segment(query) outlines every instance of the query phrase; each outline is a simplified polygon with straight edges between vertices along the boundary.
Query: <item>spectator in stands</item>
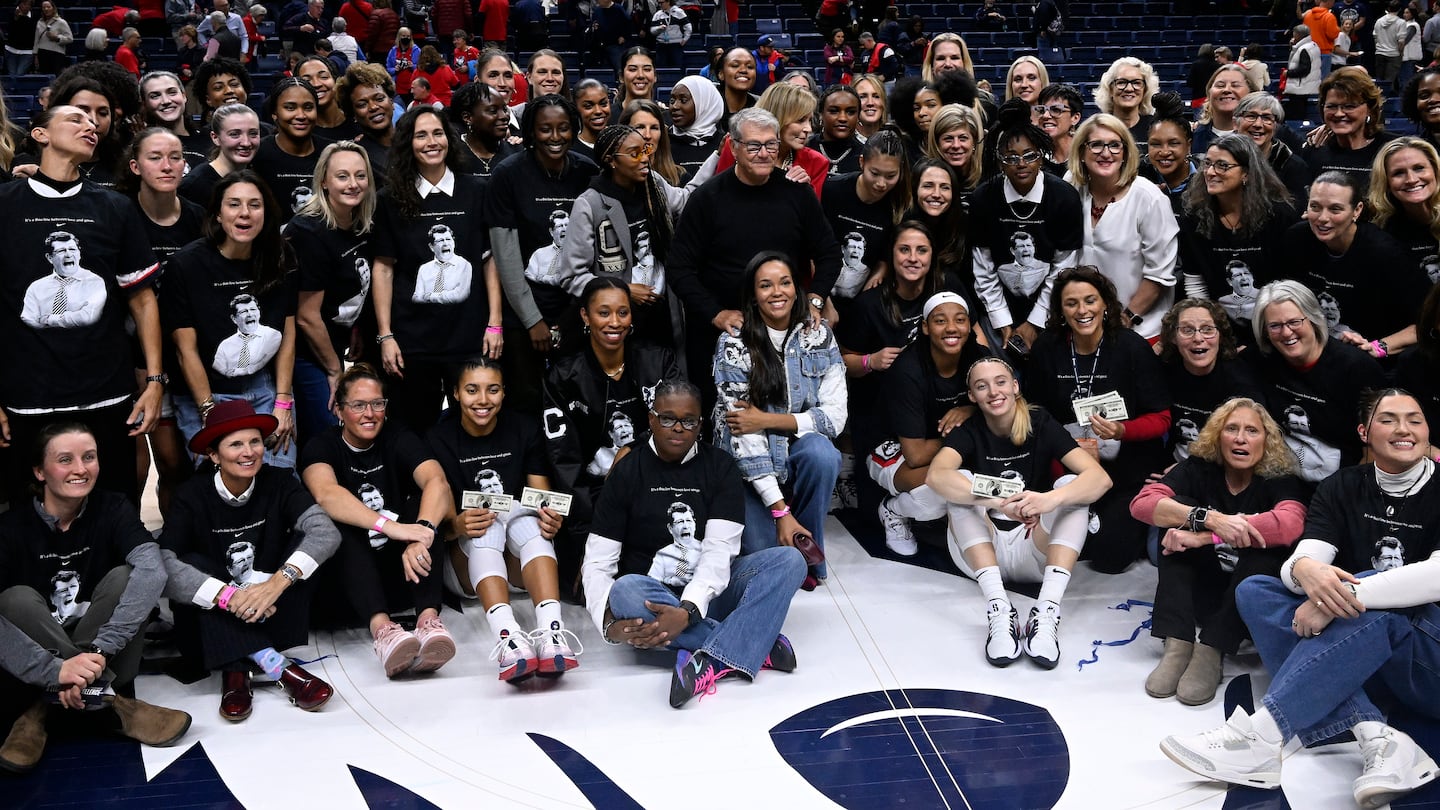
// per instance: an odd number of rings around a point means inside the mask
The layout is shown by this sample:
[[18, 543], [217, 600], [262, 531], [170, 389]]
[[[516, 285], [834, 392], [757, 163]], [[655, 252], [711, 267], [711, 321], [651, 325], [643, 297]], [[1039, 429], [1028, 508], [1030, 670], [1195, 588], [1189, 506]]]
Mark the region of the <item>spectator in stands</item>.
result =
[[[1226, 297], [1225, 303], [1203, 298], [1188, 298], [1177, 303], [1166, 316], [1162, 326], [1161, 355], [1166, 383], [1172, 399], [1171, 409], [1172, 417], [1168, 439], [1172, 458], [1178, 462], [1190, 456], [1189, 446], [1216, 410], [1233, 397], [1246, 397], [1264, 403], [1263, 388], [1251, 363], [1239, 359], [1236, 330], [1228, 310], [1239, 297], [1253, 302], [1256, 291], [1250, 283], [1243, 297], [1238, 293]], [[1248, 343], [1254, 340], [1246, 317], [1246, 333], [1238, 337]], [[1283, 442], [1283, 437], [1277, 431], [1276, 440]]]
[[[476, 31], [471, 15], [473, 6], [463, 0], [433, 0], [430, 6], [430, 28], [436, 35], [434, 43], [440, 48], [446, 34], [450, 32], [452, 41], [455, 30]], [[422, 35], [422, 42], [426, 38]]]
[[887, 93], [884, 82], [879, 76], [867, 74], [855, 78], [853, 84], [860, 99], [860, 110], [857, 134], [863, 140], [872, 136], [882, 128], [889, 120], [887, 105]]
[[454, 74], [463, 84], [472, 80], [475, 76], [477, 69], [477, 64], [481, 51], [470, 43], [470, 36], [466, 30], [458, 28], [452, 31], [451, 38], [452, 47], [449, 63]]
[[291, 17], [285, 21], [282, 28], [283, 32], [291, 38], [294, 50], [306, 55], [314, 53], [314, 45], [317, 40], [330, 36], [330, 24], [324, 15], [324, 0], [310, 0], [304, 11]]
[[261, 133], [258, 115], [243, 103], [230, 103], [224, 105], [212, 115], [208, 126], [209, 136], [215, 147], [216, 155], [214, 159], [197, 167], [187, 174], [181, 184], [178, 194], [188, 200], [202, 206], [208, 205], [213, 189], [220, 179], [249, 165], [253, 160], [261, 139]]
[[853, 24], [850, 12], [850, 0], [820, 0], [818, 14], [814, 16], [819, 35], [824, 36], [837, 28], [850, 29]]
[[1339, 20], [1332, 11], [1336, 0], [1316, 0], [1316, 4], [1303, 15], [1302, 22], [1320, 54], [1319, 76], [1322, 80], [1330, 73], [1333, 48], [1340, 31]]
[[194, 72], [205, 59], [205, 49], [198, 44], [198, 33], [194, 25], [186, 24], [177, 31], [175, 37], [177, 45], [177, 73], [185, 84], [193, 80]]
[[983, 30], [1002, 31], [1008, 28], [1007, 19], [1001, 12], [995, 0], [983, 0], [982, 4], [976, 11], [974, 17], [977, 27]]
[[854, 51], [845, 41], [845, 33], [843, 29], [837, 28], [831, 32], [829, 41], [825, 45], [823, 52], [825, 63], [825, 71], [823, 83], [828, 86], [844, 82], [848, 83], [850, 73], [854, 69], [855, 59]]
[[[365, 38], [357, 35], [367, 56], [372, 59], [378, 58], [379, 54], [386, 53], [392, 48], [398, 37], [398, 31], [401, 26], [399, 15], [392, 7], [391, 0], [373, 0], [373, 10], [370, 15], [368, 25], [368, 34]], [[350, 23], [353, 30], [355, 19], [360, 15], [352, 15]]]
[[1063, 177], [1072, 146], [1074, 133], [1081, 120], [1084, 102], [1078, 90], [1070, 84], [1051, 84], [1042, 89], [1032, 110], [1037, 123], [1051, 139], [1054, 149], [1046, 158], [1046, 169]]
[[1186, 85], [1190, 93], [1189, 98], [1193, 99], [1193, 106], [1198, 107], [1206, 95], [1209, 79], [1213, 75], [1217, 65], [1214, 46], [1210, 43], [1205, 43], [1199, 46], [1196, 56], [1189, 66], [1187, 74]]
[[107, 61], [108, 39], [103, 29], [93, 27], [87, 34], [84, 41], [85, 52], [80, 58], [79, 62], [100, 61]]
[[685, 171], [688, 177], [694, 177], [699, 169], [718, 148], [725, 134], [718, 126], [725, 105], [713, 82], [697, 76], [685, 76], [672, 88], [669, 99], [672, 157], [678, 167]]
[[1368, 188], [1371, 169], [1375, 158], [1382, 146], [1397, 135], [1384, 129], [1383, 96], [1379, 88], [1362, 67], [1338, 68], [1320, 83], [1320, 99], [1324, 125], [1311, 133], [1300, 153], [1316, 174], [1331, 170], [1339, 170], [1352, 174], [1357, 188]]
[[1085, 120], [1077, 131], [1076, 142], [1082, 147], [1071, 152], [1070, 164], [1072, 183], [1080, 189], [1083, 204], [1088, 207], [1081, 263], [1099, 267], [1116, 288], [1123, 323], [1149, 341], [1158, 336], [1161, 320], [1173, 301], [1176, 272], [1178, 225], [1165, 195], [1150, 181], [1137, 175], [1140, 159], [1135, 143], [1119, 119], [1102, 113]]
[[534, 51], [549, 48], [548, 18], [545, 4], [540, 0], [520, 0], [515, 5], [515, 34], [517, 51]]
[[1135, 57], [1127, 56], [1116, 60], [1105, 72], [1093, 90], [1095, 102], [1100, 112], [1109, 114], [1119, 119], [1137, 142], [1147, 142], [1153, 111], [1152, 97], [1159, 91], [1159, 79], [1151, 65]]
[[1194, 149], [1201, 154], [1218, 135], [1231, 133], [1235, 128], [1234, 113], [1236, 106], [1246, 95], [1259, 89], [1250, 83], [1250, 77], [1240, 65], [1232, 62], [1219, 67], [1212, 76], [1207, 87], [1206, 101], [1201, 111], [1200, 118], [1201, 123], [1194, 130]]
[[1223, 656], [1234, 654], [1249, 634], [1236, 602], [1236, 589], [1248, 576], [1276, 576], [1304, 527], [1305, 497], [1296, 473], [1299, 466], [1284, 440], [1281, 428], [1259, 402], [1239, 396], [1219, 406], [1200, 429], [1191, 446], [1194, 451], [1158, 481], [1147, 485], [1131, 504], [1132, 516], [1163, 531], [1152, 636], [1164, 640], [1164, 655], [1145, 682], [1146, 693], [1155, 698], [1175, 696], [1183, 705], [1196, 706], [1211, 702], [1223, 675]]
[[[371, 19], [376, 7], [368, 0], [346, 0], [339, 7], [339, 17], [344, 18], [347, 24], [345, 29], [360, 45], [360, 51], [370, 52], [369, 44]], [[332, 34], [337, 30], [332, 21]]]
[[1400, 16], [1401, 0], [1389, 0], [1384, 13], [1375, 23], [1373, 30], [1375, 62], [1374, 79], [1384, 88], [1393, 93], [1401, 86], [1398, 82], [1400, 76], [1401, 56], [1405, 43], [1401, 40], [1409, 35], [1404, 21]]
[[930, 41], [924, 30], [924, 18], [919, 15], [912, 15], [901, 33], [896, 39], [894, 46], [901, 58], [904, 68], [905, 75], [920, 75], [923, 61]]
[[974, 76], [974, 68], [968, 47], [959, 34], [948, 32], [934, 35], [922, 63], [922, 77], [927, 81], [932, 81], [941, 73], [953, 70], [962, 70]]
[[138, 30], [132, 27], [127, 27], [122, 33], [121, 39], [122, 41], [115, 54], [114, 61], [132, 74], [138, 82], [144, 67], [140, 50], [141, 38]]
[[1409, 136], [1403, 136], [1386, 144], [1377, 156], [1368, 191], [1368, 202], [1372, 222], [1395, 238], [1405, 250], [1418, 271], [1425, 272], [1425, 266], [1435, 261], [1437, 242], [1432, 230], [1440, 220], [1440, 185], [1435, 178], [1440, 177], [1440, 158], [1429, 141]]
[[1004, 100], [1019, 98], [1032, 105], [1037, 102], [1040, 91], [1050, 84], [1048, 73], [1044, 65], [1038, 58], [1028, 55], [1019, 56], [1010, 66], [1005, 77], [1005, 93]]
[[868, 32], [861, 32], [859, 39], [860, 50], [855, 59], [856, 69], [862, 72], [880, 76], [888, 83], [893, 81], [903, 74], [903, 66], [895, 50], [886, 43], [876, 41], [873, 35]]
[[1417, 136], [1426, 140], [1433, 146], [1440, 143], [1440, 68], [1431, 66], [1421, 71], [1406, 85], [1401, 102], [1401, 111], [1415, 126]]
[[6, 74], [11, 77], [18, 77], [30, 72], [35, 65], [35, 47], [38, 17], [33, 9], [33, 0], [18, 0], [5, 38], [5, 58]]
[[671, 0], [661, 0], [649, 23], [649, 30], [654, 39], [659, 66], [663, 68], [682, 68], [684, 60], [684, 48], [692, 36], [692, 27], [688, 15]]
[[209, 20], [215, 33], [211, 35], [206, 43], [206, 53], [205, 57], [207, 61], [219, 58], [238, 61], [243, 61], [246, 53], [244, 42], [224, 25], [222, 13], [217, 11], [211, 14]]
[[260, 56], [264, 50], [265, 36], [259, 32], [259, 26], [263, 25], [268, 14], [268, 9], [263, 5], [256, 3], [248, 8], [246, 13], [242, 18], [248, 36], [248, 47], [245, 55], [247, 64], [257, 64]]
[[40, 18], [35, 24], [35, 39], [34, 48], [37, 70], [43, 74], [58, 74], [71, 64], [67, 52], [73, 37], [68, 21], [58, 14], [57, 8], [53, 0], [42, 0]]
[[394, 81], [397, 95], [408, 100], [410, 85], [420, 58], [420, 47], [415, 44], [410, 28], [402, 27], [397, 30], [395, 42], [387, 54], [385, 67]]
[[1298, 25], [1293, 29], [1287, 67], [1287, 80], [1283, 92], [1287, 117], [1297, 121], [1306, 121], [1311, 102], [1317, 96], [1322, 77], [1319, 47], [1312, 37], [1308, 25]]
[[1291, 150], [1290, 146], [1276, 137], [1284, 125], [1286, 113], [1281, 103], [1267, 92], [1250, 93], [1236, 106], [1234, 116], [1237, 133], [1249, 136], [1285, 186], [1297, 210], [1304, 209], [1312, 173], [1308, 164]]
[[811, 73], [807, 71], [802, 70], [788, 72], [782, 82], [796, 85], [801, 87], [818, 99], [820, 94], [820, 88], [819, 84]]
[[632, 22], [624, 7], [613, 0], [594, 0], [591, 27], [591, 43], [605, 54], [607, 62], [618, 78], [622, 65], [622, 57], [625, 51], [634, 44], [630, 41], [634, 36]]
[[[335, 53], [342, 55], [345, 60], [345, 69], [349, 64], [364, 59], [358, 40], [348, 32], [350, 23], [342, 16], [334, 18], [331, 22], [331, 34], [328, 39]], [[333, 68], [343, 74], [343, 69], [338, 64]]]
[[731, 116], [740, 110], [754, 106], [760, 97], [752, 91], [755, 85], [757, 68], [754, 54], [743, 48], [732, 48], [723, 55], [721, 63], [719, 82], [724, 102], [724, 111], [720, 120], [721, 130], [729, 130], [728, 122]]
[[[198, 27], [201, 45], [207, 45], [216, 32], [224, 29], [229, 31], [239, 42], [239, 54], [245, 54], [249, 52], [248, 34], [240, 14], [232, 12], [229, 0], [213, 0], [214, 13], [220, 13], [223, 19], [216, 20], [213, 13], [202, 21]], [[240, 59], [239, 55], [231, 56], [228, 51], [230, 47], [227, 42], [225, 56], [229, 58]]]
[[1042, 46], [1063, 61], [1065, 57], [1062, 41], [1065, 23], [1065, 14], [1057, 0], [1039, 0], [1034, 7], [1033, 33], [1035, 45], [1038, 51]]
[[1354, 24], [1354, 20], [1346, 20], [1341, 23], [1340, 32], [1337, 36], [1332, 50], [1331, 59], [1332, 70], [1339, 67], [1347, 66], [1351, 57], [1356, 58], [1356, 64], [1359, 65], [1359, 59], [1363, 56], [1363, 52], [1359, 50], [1359, 46], [1352, 39]]
[[139, 11], [129, 6], [115, 5], [108, 11], [96, 15], [90, 27], [100, 29], [109, 37], [121, 37], [124, 28], [137, 26], [139, 19]]
[[1440, 46], [1440, 10], [1434, 0], [1429, 4], [1429, 14], [1422, 28], [1422, 53], [1432, 56]]
[[202, 20], [203, 16], [194, 0], [166, 0], [165, 7], [166, 20], [172, 30], [177, 31], [187, 25], [196, 25]]
[[877, 18], [872, 22], [867, 20], [861, 25], [862, 29], [870, 28], [875, 31], [878, 38], [882, 41], [895, 44], [897, 48], [905, 28], [899, 20], [900, 9], [893, 4], [881, 3], [883, 10], [883, 21]]
[[426, 78], [431, 86], [431, 94], [430, 101], [442, 108], [450, 106], [454, 89], [463, 84], [433, 45], [426, 45], [421, 51], [418, 76]]
[[[485, 48], [494, 48], [507, 51], [507, 35], [510, 7], [506, 0], [480, 0], [477, 12], [483, 20], [477, 27]], [[630, 29], [626, 29], [628, 39]]]
[[1404, 33], [1401, 38], [1403, 44], [1401, 71], [1392, 94], [1403, 87], [1421, 66], [1433, 57], [1433, 53], [1427, 55], [1422, 49], [1420, 28], [1418, 20], [1418, 9], [1413, 5], [1406, 5], [1401, 14], [1405, 24]]
[[784, 53], [775, 48], [773, 35], [763, 34], [757, 40], [757, 49], [752, 53], [756, 66], [756, 77], [753, 88], [755, 92], [761, 93], [771, 85], [782, 80], [787, 69], [789, 61]]

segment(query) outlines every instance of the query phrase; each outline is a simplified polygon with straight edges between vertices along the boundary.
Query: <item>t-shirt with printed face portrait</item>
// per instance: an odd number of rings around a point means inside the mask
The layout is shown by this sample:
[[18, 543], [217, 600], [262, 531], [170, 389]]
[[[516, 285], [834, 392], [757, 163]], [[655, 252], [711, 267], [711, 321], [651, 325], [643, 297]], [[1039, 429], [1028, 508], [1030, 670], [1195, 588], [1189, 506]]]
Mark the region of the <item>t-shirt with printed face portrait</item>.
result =
[[870, 205], [860, 200], [856, 187], [860, 172], [832, 177], [825, 182], [821, 200], [822, 208], [835, 236], [841, 247], [841, 269], [839, 277], [831, 293], [842, 298], [855, 298], [860, 292], [871, 271], [881, 262], [888, 260], [888, 252], [892, 239], [892, 214], [889, 199], [884, 199]]
[[972, 472], [1021, 482], [1025, 489], [1036, 492], [1047, 492], [1054, 486], [1053, 464], [1079, 446], [1068, 432], [1045, 409], [1032, 406], [1030, 412], [1032, 427], [1031, 436], [1020, 446], [1016, 446], [1009, 437], [996, 435], [988, 426], [982, 416], [976, 415], [953, 430], [943, 444], [960, 454], [962, 468]]
[[[368, 234], [357, 234], [349, 230], [327, 228], [320, 217], [297, 216], [287, 224], [284, 232], [296, 254], [299, 269], [297, 286], [300, 292], [323, 291], [320, 312], [335, 355], [343, 359], [349, 347], [351, 330], [365, 307], [371, 283], [372, 259]], [[297, 356], [313, 363], [319, 363], [307, 340], [297, 340]]]
[[[419, 507], [420, 488], [414, 481], [414, 469], [434, 457], [426, 443], [402, 425], [397, 422], [386, 424], [370, 447], [357, 451], [343, 439], [340, 426], [330, 427], [307, 442], [300, 456], [300, 472], [317, 463], [327, 464], [332, 470], [339, 485], [362, 500], [361, 491], [367, 485], [377, 491], [385, 508], [401, 516], [402, 520], [413, 518]], [[368, 529], [336, 523], [348, 539], [368, 536]]]
[[535, 420], [503, 410], [497, 415], [494, 431], [484, 436], [474, 436], [465, 431], [456, 409], [448, 410], [426, 436], [429, 445], [445, 472], [456, 510], [461, 509], [464, 491], [471, 491], [510, 495], [518, 501], [531, 476], [548, 476], [548, 460], [538, 424]]

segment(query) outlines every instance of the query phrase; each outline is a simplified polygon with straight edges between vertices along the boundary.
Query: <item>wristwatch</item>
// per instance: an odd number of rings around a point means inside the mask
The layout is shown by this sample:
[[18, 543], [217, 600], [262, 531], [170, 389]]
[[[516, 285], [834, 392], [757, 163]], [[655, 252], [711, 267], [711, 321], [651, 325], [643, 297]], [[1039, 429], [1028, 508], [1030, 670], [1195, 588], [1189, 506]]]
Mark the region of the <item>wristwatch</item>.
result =
[[434, 524], [428, 520], [422, 518], [415, 520], [416, 524], [427, 528], [438, 535], [438, 530]]
[[1143, 321], [1143, 316], [1135, 314], [1128, 307], [1123, 310], [1122, 314], [1130, 328], [1138, 327]]
[[1189, 527], [1189, 531], [1200, 531], [1204, 528], [1205, 522], [1208, 517], [1209, 508], [1204, 506], [1196, 506], [1190, 511], [1188, 519]]
[[157, 382], [162, 385], [162, 387], [168, 386], [169, 380], [168, 374], [162, 372], [162, 373], [145, 377], [147, 384], [151, 382]]
[[106, 652], [97, 645], [92, 644], [82, 650], [85, 652], [99, 655], [103, 657], [109, 658], [111, 654]]
[[681, 602], [680, 605], [687, 613], [689, 617], [689, 624], [692, 625], [699, 623], [704, 619], [700, 612], [698, 606], [687, 600]]
[[825, 301], [820, 295], [812, 295], [809, 299], [809, 303], [812, 308], [819, 309], [823, 309]]

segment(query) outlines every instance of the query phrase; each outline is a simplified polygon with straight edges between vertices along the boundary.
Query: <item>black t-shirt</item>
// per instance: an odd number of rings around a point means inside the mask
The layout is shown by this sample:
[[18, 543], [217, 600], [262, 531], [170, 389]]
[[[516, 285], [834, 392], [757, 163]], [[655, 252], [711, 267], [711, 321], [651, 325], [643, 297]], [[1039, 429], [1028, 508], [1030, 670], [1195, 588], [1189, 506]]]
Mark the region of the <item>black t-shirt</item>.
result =
[[1287, 440], [1299, 459], [1303, 478], [1314, 483], [1344, 466], [1358, 463], [1362, 450], [1356, 430], [1359, 403], [1363, 390], [1380, 388], [1384, 383], [1384, 375], [1378, 363], [1362, 350], [1333, 340], [1328, 341], [1316, 363], [1308, 369], [1297, 369], [1288, 364], [1275, 353], [1259, 358], [1258, 376], [1265, 386], [1268, 409], [1287, 434]]
[[84, 407], [121, 398], [134, 392], [133, 362], [125, 332], [130, 295], [154, 283], [160, 268], [144, 237], [144, 229], [135, 205], [123, 196], [83, 181], [72, 186], [64, 197], [52, 187], [34, 178], [0, 185], [0, 216], [10, 248], [0, 254], [0, 341], [8, 356], [0, 366], [0, 389], [9, 408], [45, 408]]
[[864, 291], [856, 298], [851, 313], [836, 326], [836, 341], [850, 351], [868, 353], [889, 347], [908, 347], [919, 338], [925, 300], [922, 296], [909, 301], [896, 295], [901, 317], [898, 322], [894, 322], [881, 285]]
[[[251, 388], [251, 375], [272, 369], [282, 341], [287, 319], [295, 316], [294, 274], [263, 292], [255, 291], [248, 260], [229, 260], [207, 241], [200, 239], [173, 255], [168, 263], [161, 303], [162, 322], [167, 333], [186, 328], [195, 330], [196, 351], [205, 368], [212, 394], [243, 394]], [[171, 382], [174, 390], [187, 390], [183, 376]]]
[[[485, 195], [481, 179], [456, 173], [453, 198], [435, 189], [422, 202], [420, 215], [412, 219], [402, 216], [388, 188], [380, 193], [370, 244], [372, 255], [394, 259], [393, 285], [391, 299], [391, 326], [402, 352], [428, 358], [460, 358], [480, 350], [490, 314], [483, 267], [489, 254], [487, 221], [481, 213]], [[443, 264], [436, 255], [447, 256]]]
[[202, 236], [205, 211], [203, 207], [183, 197], [179, 200], [181, 207], [181, 214], [177, 221], [169, 225], [159, 225], [148, 218], [136, 202], [136, 207], [140, 212], [140, 219], [152, 250], [164, 269], [169, 258], [184, 247]]
[[1175, 500], [1188, 506], [1207, 506], [1229, 515], [1254, 515], [1269, 511], [1282, 501], [1305, 502], [1303, 485], [1296, 476], [1288, 475], [1271, 478], [1254, 475], [1250, 484], [1239, 493], [1230, 493], [1223, 467], [1217, 463], [1191, 457], [1177, 463], [1160, 482], [1175, 492]]
[[[1040, 204], [1024, 201], [1006, 202], [1003, 176], [986, 181], [971, 195], [968, 241], [972, 247], [988, 250], [1013, 322], [1017, 325], [1028, 318], [1046, 282], [1057, 271], [1052, 264], [1060, 253], [1080, 250], [1083, 245], [1083, 221], [1079, 194], [1068, 183], [1042, 172], [1036, 181], [1044, 184]], [[983, 294], [983, 285], [977, 281], [977, 294]], [[1002, 327], [1013, 324], [995, 324]]]
[[452, 407], [427, 434], [428, 444], [445, 472], [457, 511], [461, 508], [463, 492], [467, 490], [491, 494], [507, 494], [518, 500], [528, 483], [528, 476], [548, 476], [548, 462], [544, 442], [537, 421], [504, 410], [497, 416], [494, 430], [486, 436], [473, 436], [465, 430], [457, 410]]
[[115, 567], [126, 564], [126, 557], [134, 548], [154, 540], [142, 524], [134, 505], [122, 495], [96, 489], [86, 500], [82, 511], [66, 531], [52, 530], [39, 515], [33, 501], [20, 502], [0, 518], [0, 591], [16, 586], [28, 586], [45, 597], [53, 616], [60, 622], [83, 615], [91, 598], [94, 586]]
[[198, 554], [224, 566], [234, 583], [246, 582], [245, 576], [252, 571], [271, 573], [278, 571], [297, 544], [294, 530], [301, 516], [317, 503], [290, 470], [266, 465], [257, 474], [251, 495], [245, 504], [235, 505], [223, 500], [217, 491], [214, 475], [196, 475], [176, 490], [159, 544], [183, 559], [187, 554]]
[[597, 502], [591, 532], [623, 543], [617, 575], [647, 574], [656, 555], [669, 546], [703, 540], [706, 522], [713, 519], [744, 523], [745, 486], [737, 466], [729, 455], [709, 445], [697, 442], [695, 456], [687, 462], [668, 463], [660, 459], [646, 442], [638, 442], [632, 452], [615, 464]]
[[1215, 366], [1209, 374], [1201, 376], [1191, 374], [1178, 357], [1163, 364], [1166, 383], [1172, 400], [1169, 442], [1177, 459], [1188, 457], [1188, 444], [1197, 437], [1219, 405], [1235, 397], [1249, 397], [1262, 405], [1266, 403], [1264, 389], [1250, 365], [1238, 360], [1218, 359]]
[[1392, 237], [1368, 222], [1360, 222], [1350, 248], [1342, 256], [1334, 256], [1314, 236], [1308, 223], [1302, 222], [1291, 227], [1284, 236], [1283, 254], [1287, 263], [1286, 276], [1303, 282], [1319, 297], [1322, 312], [1326, 317], [1332, 341], [1344, 331], [1355, 331], [1369, 339], [1382, 338], [1416, 323], [1416, 313], [1431, 285], [1404, 250]]
[[322, 151], [330, 142], [317, 137], [312, 139], [312, 150], [307, 156], [295, 156], [284, 151], [277, 142], [277, 136], [271, 136], [261, 140], [250, 168], [263, 178], [276, 199], [283, 223], [289, 221], [304, 203], [313, 196], [311, 188], [315, 169]]
[[829, 173], [832, 178], [846, 174], [857, 173], [861, 170], [860, 159], [863, 149], [863, 144], [858, 137], [853, 135], [843, 141], [825, 141], [817, 134], [811, 138], [808, 145], [820, 152], [830, 161], [831, 167]]
[[1440, 475], [1433, 475], [1425, 485], [1407, 497], [1395, 497], [1385, 494], [1377, 483], [1373, 463], [1343, 468], [1320, 483], [1310, 502], [1303, 536], [1330, 543], [1339, 549], [1334, 565], [1353, 573], [1369, 570], [1384, 570], [1427, 559], [1436, 548], [1440, 523]]
[[210, 153], [215, 147], [207, 131], [201, 130], [188, 135], [178, 137], [182, 145], [182, 153], [187, 165], [187, 173], [193, 171], [210, 160]]
[[210, 163], [207, 162], [191, 168], [182, 180], [177, 190], [178, 195], [205, 209], [208, 205], [214, 189], [221, 177]]
[[875, 203], [865, 203], [860, 198], [856, 187], [859, 171], [831, 177], [825, 181], [821, 198], [822, 208], [841, 249], [841, 273], [831, 293], [840, 298], [856, 298], [868, 276], [878, 263], [889, 260], [892, 238], [892, 211], [890, 201], [883, 198]]
[[897, 438], [930, 440], [940, 438], [938, 427], [941, 418], [953, 408], [974, 405], [967, 397], [966, 375], [971, 365], [987, 355], [986, 350], [975, 342], [973, 333], [961, 351], [956, 372], [948, 378], [941, 375], [935, 365], [929, 341], [922, 339], [903, 352], [884, 374], [884, 387], [887, 392], [888, 412], [891, 434]]
[[709, 138], [700, 139], [678, 136], [672, 131], [670, 140], [672, 158], [676, 165], [685, 170], [687, 179], [695, 177], [699, 169], [718, 149], [723, 140], [725, 133], [717, 128]]
[[1400, 244], [1417, 268], [1430, 284], [1440, 282], [1440, 244], [1427, 226], [1417, 222], [1402, 211], [1397, 211], [1387, 220], [1384, 230]]
[[[576, 198], [589, 187], [598, 170], [594, 163], [575, 154], [573, 147], [566, 157], [566, 165], [558, 179], [542, 168], [533, 156], [524, 152], [512, 155], [494, 167], [484, 202], [484, 221], [488, 227], [511, 229], [518, 232], [522, 260], [527, 266], [536, 250], [551, 243], [552, 212], [559, 211], [570, 212]], [[531, 292], [543, 317], [553, 323], [570, 305], [572, 298], [562, 287], [531, 282]]]
[[348, 119], [334, 127], [326, 127], [317, 125], [313, 127], [313, 134], [330, 142], [342, 140], [355, 140], [361, 132], [359, 125], [352, 120]]
[[957, 426], [944, 440], [944, 444], [960, 454], [963, 468], [974, 473], [999, 477], [1021, 482], [1025, 489], [1036, 492], [1046, 492], [1053, 488], [1053, 465], [1078, 446], [1068, 432], [1045, 409], [1032, 406], [1030, 412], [1032, 427], [1031, 436], [1018, 448], [1007, 435], [998, 437], [987, 425], [984, 418], [978, 415]]
[[[285, 234], [295, 252], [299, 268], [297, 285], [300, 292], [323, 291], [320, 312], [336, 356], [343, 358], [349, 347], [351, 331], [366, 305], [371, 281], [371, 262], [373, 255], [369, 247], [369, 234], [358, 234], [353, 231], [327, 228], [322, 218], [309, 216], [297, 216], [286, 225]], [[297, 356], [314, 363], [319, 363], [307, 339], [297, 340]]]
[[1186, 217], [1181, 218], [1180, 242], [1185, 273], [1200, 276], [1204, 281], [1208, 296], [1219, 303], [1231, 317], [1244, 343], [1253, 343], [1253, 334], [1250, 330], [1252, 310], [1260, 288], [1274, 280], [1287, 277], [1288, 266], [1283, 245], [1286, 233], [1298, 220], [1295, 210], [1283, 201], [1272, 205], [1270, 217], [1257, 233], [1243, 237], [1216, 222], [1209, 238], [1196, 234], [1193, 223]]
[[1350, 175], [1359, 189], [1368, 191], [1374, 159], [1385, 144], [1397, 137], [1396, 133], [1381, 130], [1369, 144], [1358, 149], [1350, 149], [1341, 145], [1334, 138], [1317, 148], [1307, 144], [1300, 149], [1300, 156], [1310, 165], [1315, 177], [1328, 170], [1343, 171]]
[[461, 157], [461, 172], [486, 179], [491, 177], [495, 168], [506, 159], [512, 155], [522, 151], [520, 147], [513, 145], [506, 140], [500, 140], [497, 145], [491, 158], [482, 160], [468, 147], [458, 150]]
[[1412, 393], [1418, 400], [1430, 425], [1440, 425], [1440, 364], [1433, 355], [1418, 348], [1412, 348], [1401, 355], [1396, 365], [1394, 379], [1396, 385]]
[[[415, 483], [414, 472], [423, 463], [434, 458], [429, 446], [421, 439], [399, 423], [387, 423], [369, 448], [357, 451], [343, 439], [341, 426], [331, 426], [307, 442], [300, 456], [300, 472], [315, 464], [327, 464], [332, 470], [338, 484], [371, 509], [390, 511], [404, 519], [413, 518], [419, 507], [420, 487]], [[346, 539], [371, 537], [369, 530], [336, 522]], [[383, 536], [374, 540], [383, 546]]]

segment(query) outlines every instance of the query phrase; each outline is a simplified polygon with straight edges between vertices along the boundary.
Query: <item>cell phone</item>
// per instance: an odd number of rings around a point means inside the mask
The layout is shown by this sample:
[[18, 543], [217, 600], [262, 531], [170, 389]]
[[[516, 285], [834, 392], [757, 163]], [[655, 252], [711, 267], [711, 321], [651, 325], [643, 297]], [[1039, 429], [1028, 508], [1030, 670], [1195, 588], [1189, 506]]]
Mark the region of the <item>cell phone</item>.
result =
[[1010, 350], [1022, 355], [1028, 355], [1030, 348], [1018, 334], [1012, 334], [1006, 345]]
[[145, 414], [142, 410], [134, 422], [130, 423], [129, 427], [132, 429], [138, 429], [144, 422], [145, 418]]

